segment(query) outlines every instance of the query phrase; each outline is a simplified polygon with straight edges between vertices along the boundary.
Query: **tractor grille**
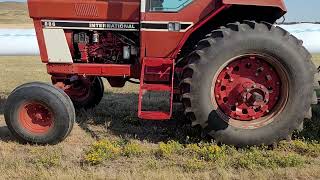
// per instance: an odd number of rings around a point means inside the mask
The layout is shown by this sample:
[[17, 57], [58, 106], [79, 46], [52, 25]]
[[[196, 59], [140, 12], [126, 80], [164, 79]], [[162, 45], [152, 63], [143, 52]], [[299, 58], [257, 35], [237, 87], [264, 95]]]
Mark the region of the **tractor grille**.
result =
[[75, 4], [75, 11], [77, 16], [86, 17], [97, 17], [98, 15], [98, 10], [96, 6], [96, 5], [85, 3], [77, 3], [79, 4]]

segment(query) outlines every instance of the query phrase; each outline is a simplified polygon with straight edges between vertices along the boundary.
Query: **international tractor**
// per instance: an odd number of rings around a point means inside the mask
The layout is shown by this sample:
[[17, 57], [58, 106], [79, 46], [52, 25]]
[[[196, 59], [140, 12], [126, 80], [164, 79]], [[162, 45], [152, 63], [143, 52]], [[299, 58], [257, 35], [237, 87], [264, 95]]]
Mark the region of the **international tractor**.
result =
[[[105, 93], [102, 78], [106, 78], [111, 87], [123, 88], [127, 82], [140, 83], [138, 111], [138, 118], [149, 120], [171, 120], [174, 102], [183, 103], [186, 121], [192, 122], [192, 126], [199, 126], [217, 142], [236, 146], [269, 145], [285, 139], [301, 126], [304, 120], [310, 117], [312, 103], [317, 101], [314, 91], [314, 78], [316, 71], [309, 52], [302, 46], [302, 42], [283, 29], [273, 24], [287, 12], [283, 0], [28, 0], [29, 16], [33, 19], [42, 61], [45, 65], [52, 79], [52, 86], [38, 82], [25, 84], [16, 88], [8, 98], [5, 110], [5, 117], [8, 127], [14, 136], [24, 142], [40, 144], [54, 144], [62, 141], [68, 136], [76, 119], [75, 108], [89, 109], [98, 105]], [[148, 108], [146, 96], [156, 99], [158, 93], [165, 94], [168, 98], [167, 107], [156, 109]]]

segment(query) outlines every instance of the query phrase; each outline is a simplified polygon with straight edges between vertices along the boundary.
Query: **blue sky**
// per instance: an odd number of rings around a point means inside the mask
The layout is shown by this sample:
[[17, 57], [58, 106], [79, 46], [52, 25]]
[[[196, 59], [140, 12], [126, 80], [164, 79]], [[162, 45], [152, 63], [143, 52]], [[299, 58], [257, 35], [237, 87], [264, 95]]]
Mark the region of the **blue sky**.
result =
[[[287, 22], [294, 21], [320, 21], [320, 0], [285, 0], [289, 12], [286, 16]], [[3, 1], [16, 1], [23, 2], [26, 0], [0, 0], [0, 2]], [[260, 0], [262, 1], [264, 0]]]

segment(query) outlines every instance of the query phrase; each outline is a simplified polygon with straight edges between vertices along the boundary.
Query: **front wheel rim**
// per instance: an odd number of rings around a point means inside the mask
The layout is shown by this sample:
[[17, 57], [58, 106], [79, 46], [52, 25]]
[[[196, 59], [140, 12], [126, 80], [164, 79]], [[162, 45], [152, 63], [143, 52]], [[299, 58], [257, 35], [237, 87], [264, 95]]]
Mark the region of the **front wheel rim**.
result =
[[218, 110], [218, 115], [230, 125], [245, 129], [254, 129], [262, 127], [274, 121], [276, 116], [283, 111], [287, 101], [289, 92], [288, 88], [289, 84], [287, 71], [282, 64], [280, 64], [279, 60], [271, 56], [262, 54], [245, 54], [231, 59], [220, 69], [213, 81], [212, 90], [212, 100], [214, 107]]
[[47, 106], [37, 102], [27, 102], [20, 106], [19, 111], [19, 121], [23, 128], [32, 133], [37, 134], [44, 134], [48, 133], [53, 126], [54, 122], [54, 119], [52, 111]]

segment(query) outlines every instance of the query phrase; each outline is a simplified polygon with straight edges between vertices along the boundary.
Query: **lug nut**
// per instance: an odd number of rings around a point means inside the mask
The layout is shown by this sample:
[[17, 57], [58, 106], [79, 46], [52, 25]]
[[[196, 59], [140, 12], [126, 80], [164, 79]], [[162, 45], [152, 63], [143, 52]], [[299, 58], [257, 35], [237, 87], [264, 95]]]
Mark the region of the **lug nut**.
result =
[[271, 81], [272, 79], [271, 75], [267, 75], [266, 77], [267, 81]]
[[257, 69], [257, 72], [261, 72], [265, 70], [263, 69], [265, 68], [261, 67]]

